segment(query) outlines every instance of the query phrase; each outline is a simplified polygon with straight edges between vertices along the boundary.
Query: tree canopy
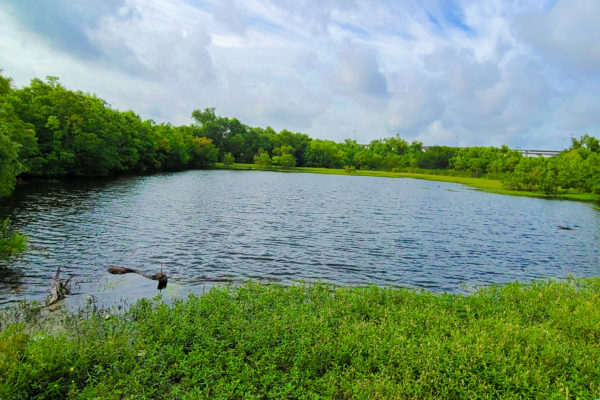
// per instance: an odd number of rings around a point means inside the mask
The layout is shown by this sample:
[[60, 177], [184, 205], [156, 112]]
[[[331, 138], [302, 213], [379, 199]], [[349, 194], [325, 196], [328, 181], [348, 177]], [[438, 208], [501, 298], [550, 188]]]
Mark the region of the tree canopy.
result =
[[214, 108], [192, 111], [192, 124], [179, 126], [142, 119], [134, 112], [114, 110], [101, 98], [79, 91], [69, 90], [62, 86], [58, 78], [33, 79], [28, 86], [18, 89], [13, 87], [9, 78], [0, 75], [0, 196], [10, 195], [18, 177], [105, 176], [129, 173], [147, 173], [211, 167], [218, 160], [230, 165], [234, 162], [258, 164], [265, 168], [275, 165], [282, 168], [313, 167], [382, 170], [443, 170], [474, 176], [488, 176], [502, 180], [507, 188], [517, 190], [536, 190], [551, 193], [563, 188], [600, 194], [600, 142], [589, 134], [573, 140], [570, 148], [553, 158], [527, 157], [507, 147], [467, 147], [430, 146], [425, 149], [419, 140], [409, 143], [398, 135], [361, 144], [349, 139], [339, 143], [330, 140], [314, 139], [303, 133], [248, 126], [236, 119], [219, 116]]

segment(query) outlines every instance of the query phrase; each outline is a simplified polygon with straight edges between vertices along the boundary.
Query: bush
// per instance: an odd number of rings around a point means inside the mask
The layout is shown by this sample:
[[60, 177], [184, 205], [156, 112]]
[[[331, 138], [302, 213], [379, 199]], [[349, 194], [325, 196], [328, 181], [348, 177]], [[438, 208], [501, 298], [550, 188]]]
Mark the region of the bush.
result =
[[272, 165], [272, 160], [268, 153], [264, 152], [260, 152], [259, 154], [254, 157], [254, 161], [259, 167], [264, 168], [268, 168]]
[[230, 153], [226, 153], [223, 158], [223, 164], [226, 166], [231, 166], [235, 163], [235, 159], [233, 155]]
[[6, 259], [12, 256], [25, 250], [26, 248], [26, 237], [18, 233], [12, 232], [10, 229], [10, 219], [6, 219], [0, 222], [0, 259]]

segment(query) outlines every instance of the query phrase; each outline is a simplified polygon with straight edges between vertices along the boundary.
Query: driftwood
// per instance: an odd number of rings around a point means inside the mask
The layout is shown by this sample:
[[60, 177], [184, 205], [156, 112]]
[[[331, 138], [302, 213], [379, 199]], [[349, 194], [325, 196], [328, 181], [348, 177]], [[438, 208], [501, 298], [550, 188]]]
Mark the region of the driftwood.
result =
[[112, 266], [108, 268], [108, 272], [112, 274], [117, 274], [136, 273], [141, 274], [141, 271], [134, 269], [118, 266]]
[[139, 270], [125, 267], [117, 266], [112, 266], [108, 268], [108, 272], [112, 274], [120, 274], [135, 273], [145, 277], [145, 278], [158, 281], [158, 290], [161, 290], [167, 287], [168, 280], [167, 276], [162, 272], [162, 266], [161, 268], [161, 272], [154, 274], [149, 274]]
[[558, 225], [557, 227], [560, 229], [565, 230], [573, 230], [573, 228], [565, 226]]
[[60, 279], [60, 265], [56, 272], [53, 284], [50, 297], [46, 303], [46, 306], [49, 306], [63, 299], [66, 295], [70, 293], [70, 282], [74, 275], [71, 275], [68, 279], [64, 281]]

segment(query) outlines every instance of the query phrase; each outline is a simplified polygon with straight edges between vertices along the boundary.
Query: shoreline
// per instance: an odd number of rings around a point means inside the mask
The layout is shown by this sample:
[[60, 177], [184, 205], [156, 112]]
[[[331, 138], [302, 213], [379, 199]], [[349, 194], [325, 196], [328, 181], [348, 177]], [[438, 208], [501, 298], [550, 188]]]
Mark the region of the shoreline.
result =
[[[600, 203], [600, 196], [592, 193], [563, 193], [549, 194], [541, 192], [507, 190], [503, 188], [502, 183], [496, 180], [485, 178], [479, 178], [459, 176], [406, 172], [377, 171], [371, 170], [357, 170], [353, 172], [347, 172], [343, 169], [316, 168], [314, 167], [294, 167], [289, 169], [285, 169], [278, 167], [262, 168], [255, 164], [235, 164], [231, 166], [225, 166], [221, 163], [217, 163], [213, 168], [215, 169], [244, 170], [253, 170], [292, 173], [304, 173], [376, 177], [391, 178], [406, 178], [462, 184], [484, 192], [496, 194], [556, 200], [567, 200], [592, 203]], [[600, 209], [599, 207], [593, 207], [596, 209]]]

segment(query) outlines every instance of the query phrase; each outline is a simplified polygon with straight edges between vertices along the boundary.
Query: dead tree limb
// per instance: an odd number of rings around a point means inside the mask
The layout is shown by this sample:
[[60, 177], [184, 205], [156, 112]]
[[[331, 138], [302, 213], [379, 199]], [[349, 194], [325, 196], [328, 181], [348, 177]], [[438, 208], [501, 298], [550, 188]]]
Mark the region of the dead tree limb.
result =
[[162, 271], [162, 266], [160, 273], [153, 274], [149, 274], [143, 271], [135, 269], [119, 266], [112, 266], [108, 268], [108, 272], [112, 274], [120, 274], [135, 273], [145, 277], [145, 278], [158, 281], [158, 290], [161, 290], [167, 287], [168, 280], [167, 276]]
[[49, 306], [63, 299], [66, 295], [70, 293], [70, 282], [74, 275], [71, 275], [68, 279], [64, 281], [60, 279], [60, 266], [58, 266], [54, 279], [52, 288], [50, 296], [47, 302], [46, 301], [46, 306]]

